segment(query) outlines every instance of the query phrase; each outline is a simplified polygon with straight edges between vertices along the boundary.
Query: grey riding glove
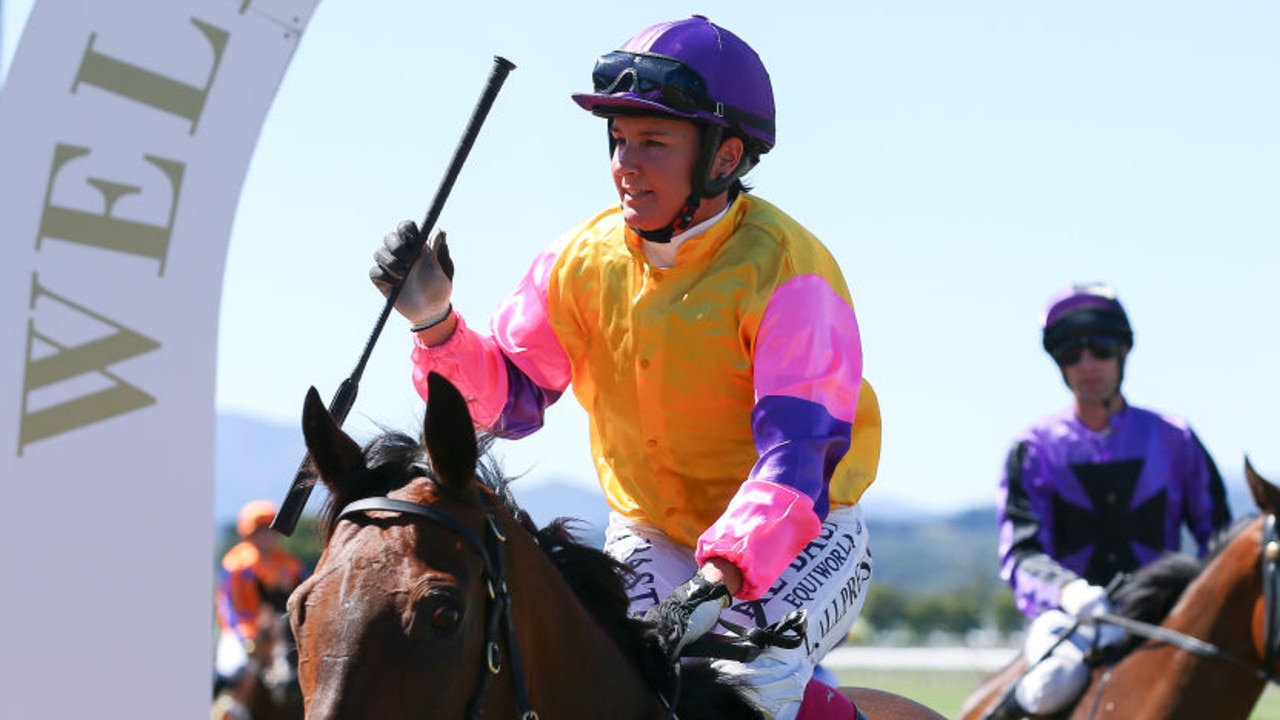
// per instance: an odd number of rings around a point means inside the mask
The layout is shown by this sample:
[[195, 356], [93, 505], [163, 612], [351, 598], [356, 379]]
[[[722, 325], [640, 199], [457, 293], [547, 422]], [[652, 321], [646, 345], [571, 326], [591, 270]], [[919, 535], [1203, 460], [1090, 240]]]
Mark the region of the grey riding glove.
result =
[[386, 298], [394, 286], [402, 285], [394, 305], [395, 309], [409, 321], [412, 330], [419, 331], [443, 322], [451, 313], [451, 296], [454, 267], [448, 252], [445, 233], [438, 230], [426, 248], [416, 223], [408, 219], [398, 224], [396, 231], [387, 234], [381, 247], [374, 254], [375, 264], [370, 270], [370, 277], [373, 283]]
[[713, 629], [718, 621], [721, 611], [732, 604], [732, 598], [724, 583], [711, 583], [698, 572], [691, 579], [676, 589], [665, 599], [646, 612], [645, 620], [653, 624], [650, 636], [666, 655], [668, 659], [674, 661], [685, 646]]

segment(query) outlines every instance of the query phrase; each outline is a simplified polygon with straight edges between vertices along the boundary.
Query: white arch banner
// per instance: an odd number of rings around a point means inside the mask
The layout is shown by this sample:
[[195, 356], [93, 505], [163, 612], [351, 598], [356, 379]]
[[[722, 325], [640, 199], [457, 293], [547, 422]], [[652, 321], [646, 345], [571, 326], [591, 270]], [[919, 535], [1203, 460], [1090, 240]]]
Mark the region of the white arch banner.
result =
[[5, 717], [74, 718], [108, 715], [178, 718], [208, 716], [211, 689], [215, 360], [219, 301], [229, 236], [241, 187], [267, 111], [317, 0], [39, 0], [32, 10], [0, 98], [0, 702]]

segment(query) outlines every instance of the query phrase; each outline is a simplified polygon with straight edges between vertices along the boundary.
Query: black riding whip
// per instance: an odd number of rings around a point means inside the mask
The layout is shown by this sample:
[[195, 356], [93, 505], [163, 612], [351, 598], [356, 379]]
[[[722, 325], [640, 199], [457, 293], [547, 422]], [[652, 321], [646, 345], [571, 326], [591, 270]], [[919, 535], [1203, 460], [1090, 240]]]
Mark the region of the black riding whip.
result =
[[[494, 64], [482, 94], [474, 109], [461, 139], [432, 202], [420, 227], [420, 237], [426, 238], [437, 221], [445, 202], [495, 99], [507, 76], [516, 66], [505, 58], [494, 56]], [[368, 360], [399, 294], [403, 283], [403, 279], [391, 288], [385, 303], [355, 367], [349, 377], [342, 381], [328, 408], [329, 412], [339, 426], [343, 424], [357, 396], [359, 382]], [[315, 479], [309, 469], [309, 452], [299, 465], [285, 498], [270, 526], [273, 530], [287, 537], [292, 534], [314, 486]]]

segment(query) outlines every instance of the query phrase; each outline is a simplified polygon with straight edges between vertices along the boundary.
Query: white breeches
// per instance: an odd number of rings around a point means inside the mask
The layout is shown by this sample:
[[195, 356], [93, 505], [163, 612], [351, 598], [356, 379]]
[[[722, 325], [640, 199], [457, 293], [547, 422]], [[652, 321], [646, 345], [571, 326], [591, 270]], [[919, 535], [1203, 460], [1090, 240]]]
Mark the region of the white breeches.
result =
[[1085, 655], [1096, 641], [1099, 647], [1111, 645], [1123, 639], [1124, 631], [1113, 625], [1095, 625], [1081, 624], [1062, 642], [1057, 642], [1077, 624], [1073, 617], [1059, 610], [1049, 610], [1034, 619], [1028, 629], [1023, 653], [1031, 668], [1019, 681], [1015, 691], [1018, 702], [1027, 711], [1038, 715], [1058, 712], [1076, 700], [1089, 681], [1090, 670], [1085, 661]]
[[[836, 508], [825, 519], [820, 534], [795, 559], [760, 600], [737, 602], [721, 614], [724, 620], [743, 626], [764, 626], [778, 621], [793, 610], [806, 609], [808, 618], [805, 642], [794, 650], [768, 648], [752, 662], [715, 661], [716, 668], [743, 679], [755, 689], [758, 702], [775, 720], [793, 720], [797, 715], [804, 691], [817, 663], [845, 637], [862, 608], [872, 573], [872, 560], [868, 551], [869, 537], [859, 505]], [[673, 542], [652, 525], [627, 520], [613, 513], [606, 534], [605, 551], [636, 571], [629, 591], [631, 614], [639, 616], [690, 578], [697, 570], [693, 549]]]

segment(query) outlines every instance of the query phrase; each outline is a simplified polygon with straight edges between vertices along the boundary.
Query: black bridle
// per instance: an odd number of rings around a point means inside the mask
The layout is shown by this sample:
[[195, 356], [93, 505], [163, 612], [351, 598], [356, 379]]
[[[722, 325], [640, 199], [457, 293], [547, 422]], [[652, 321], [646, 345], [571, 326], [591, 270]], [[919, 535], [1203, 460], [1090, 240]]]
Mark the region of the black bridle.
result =
[[[1275, 514], [1268, 514], [1263, 523], [1261, 560], [1262, 568], [1262, 579], [1265, 602], [1266, 624], [1265, 632], [1264, 667], [1270, 667], [1280, 653], [1280, 597], [1280, 537], [1277, 530], [1277, 522]], [[1276, 682], [1273, 676], [1270, 681]]]
[[1168, 628], [1112, 614], [1104, 614], [1095, 618], [1096, 622], [1113, 624], [1135, 635], [1172, 645], [1202, 657], [1218, 659], [1240, 668], [1269, 683], [1280, 684], [1280, 678], [1271, 671], [1274, 662], [1280, 655], [1280, 538], [1275, 514], [1269, 514], [1263, 519], [1260, 560], [1265, 611], [1265, 627], [1262, 665], [1257, 667], [1208, 642]]
[[503, 548], [506, 538], [500, 531], [492, 514], [485, 513], [485, 537], [483, 542], [473, 530], [450, 515], [423, 504], [382, 497], [373, 497], [355, 501], [345, 506], [338, 515], [338, 520], [356, 514], [374, 511], [388, 511], [416, 516], [442, 524], [463, 538], [480, 556], [484, 563], [485, 580], [490, 601], [486, 621], [485, 650], [486, 662], [480, 673], [474, 693], [468, 705], [466, 718], [477, 719], [481, 717], [481, 701], [490, 679], [502, 670], [502, 654], [498, 642], [500, 626], [505, 625], [506, 637], [514, 687], [521, 710], [520, 720], [538, 720], [538, 715], [530, 705], [512, 619], [510, 597], [505, 580], [505, 560]]

